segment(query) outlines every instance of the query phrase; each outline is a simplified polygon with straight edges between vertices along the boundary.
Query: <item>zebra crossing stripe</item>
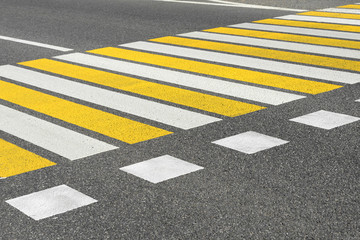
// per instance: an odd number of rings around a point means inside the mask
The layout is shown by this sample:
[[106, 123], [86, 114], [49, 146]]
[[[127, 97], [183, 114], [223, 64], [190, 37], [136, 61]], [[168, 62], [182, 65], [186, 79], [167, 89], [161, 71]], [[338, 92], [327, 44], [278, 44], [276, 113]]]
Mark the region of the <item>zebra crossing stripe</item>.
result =
[[93, 67], [114, 71], [152, 79], [159, 81], [188, 87], [239, 98], [241, 98], [271, 105], [278, 105], [300, 99], [304, 98], [304, 96], [258, 87], [241, 84], [209, 77], [202, 76], [178, 71], [151, 66], [130, 62], [112, 59], [93, 55], [78, 53], [74, 53], [54, 57], [57, 59], [90, 66]]
[[[19, 105], [24, 107], [50, 116], [81, 127], [131, 144], [151, 139], [170, 134], [171, 132], [138, 122], [99, 110], [56, 97], [4, 81], [0, 81], [0, 99]], [[53, 82], [49, 82], [50, 86]], [[72, 89], [67, 90], [72, 91]]]
[[353, 9], [337, 8], [329, 8], [320, 10], [321, 11], [327, 12], [340, 13], [355, 14], [360, 14], [360, 9]]
[[360, 33], [350, 33], [338, 31], [321, 30], [317, 29], [311, 29], [296, 27], [281, 26], [256, 23], [242, 23], [240, 24], [230, 25], [230, 27], [241, 28], [257, 30], [278, 32], [295, 34], [310, 35], [322, 37], [337, 38], [342, 39], [355, 40], [359, 41], [360, 39]]
[[333, 47], [316, 45], [306, 44], [265, 39], [256, 38], [239, 36], [222, 34], [203, 32], [189, 32], [191, 33], [179, 34], [178, 36], [194, 38], [216, 41], [240, 44], [270, 48], [280, 49], [301, 52], [339, 57], [344, 58], [349, 58], [360, 59], [360, 51], [358, 50]]
[[354, 4], [349, 4], [351, 5], [347, 5], [336, 7], [339, 8], [345, 8], [356, 9], [360, 9], [360, 5]]
[[294, 20], [299, 21], [318, 22], [326, 23], [343, 24], [351, 25], [360, 26], [360, 20], [352, 19], [335, 18], [329, 17], [312, 16], [298, 15], [288, 15], [284, 16], [276, 17], [277, 19]]
[[325, 83], [312, 81], [301, 79], [254, 71], [225, 66], [218, 65], [190, 60], [142, 52], [118, 48], [108, 47], [89, 51], [89, 52], [102, 55], [146, 63], [193, 72], [241, 81], [264, 85], [279, 88], [311, 94], [315, 94], [340, 88], [341, 86]]
[[17, 146], [2, 139], [0, 139], [0, 178], [4, 178], [28, 172], [55, 165], [56, 164], [52, 162], [33, 153], [23, 149]]
[[307, 36], [291, 34], [270, 32], [254, 30], [243, 29], [223, 27], [218, 28], [203, 30], [209, 32], [227, 34], [243, 36], [261, 38], [276, 40], [305, 43], [309, 44], [320, 45], [339, 47], [345, 48], [360, 49], [360, 41], [346, 40], [317, 37]]
[[0, 130], [22, 139], [66, 158], [70, 160], [75, 160], [79, 159], [103, 152], [116, 149], [117, 147], [111, 145], [89, 137], [57, 125], [26, 114], [13, 109], [0, 105]]
[[259, 106], [219, 97], [192, 91], [165, 85], [111, 73], [75, 65], [47, 59], [40, 59], [27, 62], [21, 64], [26, 66], [82, 80], [89, 82], [95, 83], [122, 90], [155, 98], [211, 112], [231, 117], [237, 116], [256, 111], [265, 108]]
[[352, 83], [354, 84], [360, 82], [360, 75], [358, 74], [309, 66], [302, 65], [255, 58], [243, 56], [238, 56], [231, 54], [213, 52], [188, 48], [160, 44], [147, 42], [136, 42], [122, 45], [121, 46], [135, 49], [155, 52], [196, 59], [215, 62], [222, 64], [228, 64], [237, 66], [246, 67], [263, 70], [281, 73], [282, 74], [288, 74], [331, 81], [338, 82], [343, 82], [345, 78], [346, 83]]
[[262, 20], [254, 21], [254, 23], [260, 23], [267, 24], [280, 25], [297, 27], [304, 28], [312, 28], [312, 30], [317, 29], [322, 29], [338, 31], [344, 31], [344, 34], [348, 34], [346, 32], [350, 32], [360, 33], [360, 26], [355, 26], [339, 24], [326, 23], [310, 22], [303, 21], [297, 20], [298, 21], [279, 19], [266, 19]]
[[[341, 69], [355, 71], [360, 71], [360, 62], [351, 60], [333, 58], [299, 53], [285, 51], [269, 49], [247, 46], [225, 43], [210, 41], [193, 39], [187, 38], [175, 37], [169, 36], [171, 37], [164, 37], [155, 39], [151, 39], [150, 41], [191, 47], [205, 49], [237, 54], [260, 57], [264, 58], [287, 61], [321, 66]], [[348, 79], [340, 79], [344, 83], [352, 83], [352, 81]], [[359, 81], [356, 79], [355, 83]]]
[[355, 19], [360, 20], [360, 15], [356, 14], [337, 13], [329, 12], [328, 12], [310, 11], [308, 12], [298, 13], [298, 15], [314, 16], [323, 17], [339, 18], [350, 19]]

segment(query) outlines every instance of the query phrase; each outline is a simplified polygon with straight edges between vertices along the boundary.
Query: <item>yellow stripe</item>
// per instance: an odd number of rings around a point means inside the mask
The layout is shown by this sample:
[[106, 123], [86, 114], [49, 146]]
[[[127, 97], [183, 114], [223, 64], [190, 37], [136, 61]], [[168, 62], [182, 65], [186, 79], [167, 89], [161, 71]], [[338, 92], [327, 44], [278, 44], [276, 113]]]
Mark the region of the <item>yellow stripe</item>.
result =
[[360, 9], [360, 5], [356, 5], [350, 4], [351, 5], [340, 6], [337, 8], [349, 8], [356, 9]]
[[282, 60], [295, 62], [322, 66], [356, 71], [360, 71], [360, 62], [356, 61], [333, 58], [306, 54], [296, 53], [284, 51], [267, 49], [255, 47], [251, 47], [232, 44], [222, 43], [202, 40], [198, 40], [178, 37], [161, 37], [163, 38], [152, 39], [151, 41], [163, 43], [172, 44], [191, 47], [225, 52], [266, 58]]
[[294, 42], [307, 43], [319, 45], [326, 45], [331, 46], [351, 48], [360, 49], [360, 41], [343, 40], [333, 39], [330, 38], [314, 37], [282, 33], [278, 33], [262, 31], [242, 29], [229, 28], [223, 27], [218, 28], [210, 29], [204, 31], [228, 34], [245, 36], [252, 37], [271, 39], [277, 40], [290, 41]]
[[323, 17], [341, 18], [350, 19], [360, 19], [360, 15], [358, 14], [351, 14], [341, 13], [325, 12], [309, 11], [311, 12], [298, 13], [298, 15], [316, 16]]
[[41, 59], [22, 63], [20, 64], [27, 66], [74, 78], [107, 86], [114, 88], [139, 94], [167, 101], [195, 108], [227, 116], [233, 117], [260, 110], [265, 108], [259, 106], [219, 97], [183, 89], [160, 84], [124, 76], [88, 68], [60, 62], [46, 59]]
[[211, 75], [219, 77], [254, 83], [301, 92], [313, 94], [329, 91], [335, 89], [340, 88], [341, 86], [325, 83], [306, 80], [278, 75], [247, 70], [201, 62], [190, 60], [147, 53], [123, 49], [118, 48], [108, 47], [89, 51], [89, 52], [108, 56], [157, 65], [203, 74]]
[[0, 99], [8, 101], [53, 117], [105, 135], [131, 144], [170, 134], [170, 132], [151, 126], [118, 116], [82, 105], [49, 95], [9, 83], [8, 82], [0, 81]]
[[341, 31], [356, 32], [360, 32], [360, 26], [343, 25], [339, 24], [321, 23], [310, 22], [298, 21], [289, 20], [275, 19], [264, 19], [266, 20], [253, 21], [256, 23], [270, 24], [279, 25], [310, 28], [320, 29], [333, 30]]
[[8, 177], [24, 173], [51, 166], [56, 165], [56, 164], [48, 160], [28, 151], [21, 148], [2, 139], [0, 139], [0, 177]]

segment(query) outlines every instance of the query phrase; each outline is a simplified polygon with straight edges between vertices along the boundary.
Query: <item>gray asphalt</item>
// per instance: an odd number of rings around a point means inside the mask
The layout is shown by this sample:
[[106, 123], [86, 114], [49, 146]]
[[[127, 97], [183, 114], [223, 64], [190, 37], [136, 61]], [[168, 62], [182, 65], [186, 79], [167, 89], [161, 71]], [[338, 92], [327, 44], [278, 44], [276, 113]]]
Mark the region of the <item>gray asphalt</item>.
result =
[[[168, 136], [133, 145], [129, 145], [99, 136], [95, 136], [120, 147], [116, 150], [72, 162], [0, 131], [0, 137], [56, 162], [56, 166], [0, 180], [0, 240], [29, 239], [268, 239], [360, 239], [360, 190], [359, 185], [360, 121], [327, 131], [289, 121], [289, 119], [320, 110], [326, 110], [360, 117], [359, 103], [354, 101], [360, 98], [360, 83], [333, 91], [264, 110], [186, 131], [180, 131]], [[2, 0], [0, 10], [0, 35], [14, 37], [66, 47], [81, 51], [192, 31], [290, 14], [294, 12], [144, 1], [120, 1], [70, 0], [52, 1]], [[8, 205], [4, 201], [61, 184], [65, 184], [98, 200], [97, 203], [40, 221], [34, 221]], [[203, 170], [157, 184], [153, 184], [120, 171], [119, 168], [166, 154], [173, 156], [204, 167]], [[251, 130], [290, 141], [290, 143], [252, 155], [248, 155], [212, 144], [216, 140]], [[61, 52], [4, 41], [0, 41], [0, 65], [57, 55]], [[347, 4], [352, 1], [292, 1], [249, 1], [240, 2], [295, 8], [316, 9]], [[48, 119], [41, 115], [0, 100], [4, 104], [81, 132], [82, 130], [53, 119]]]

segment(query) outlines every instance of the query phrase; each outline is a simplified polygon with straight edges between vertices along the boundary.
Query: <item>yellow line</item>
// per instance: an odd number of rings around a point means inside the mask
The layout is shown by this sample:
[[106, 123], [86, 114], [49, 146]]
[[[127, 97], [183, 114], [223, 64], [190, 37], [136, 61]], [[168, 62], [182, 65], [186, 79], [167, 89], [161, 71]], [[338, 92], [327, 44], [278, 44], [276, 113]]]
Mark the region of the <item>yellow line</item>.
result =
[[28, 151], [21, 148], [2, 139], [0, 139], [0, 177], [8, 177], [24, 173], [51, 166], [56, 165], [56, 164], [48, 160]]
[[37, 60], [21, 63], [21, 65], [27, 66], [74, 78], [107, 86], [118, 89], [143, 95], [171, 102], [199, 109], [231, 117], [233, 117], [263, 109], [264, 107], [210, 95], [174, 87], [151, 82], [93, 69], [46, 59]]
[[356, 71], [360, 71], [360, 62], [358, 61], [347, 60], [334, 58], [318, 56], [306, 54], [296, 53], [284, 51], [267, 49], [255, 47], [241, 46], [241, 45], [222, 43], [202, 40], [198, 40], [178, 37], [161, 37], [163, 38], [152, 39], [151, 41], [163, 43], [172, 44], [191, 47], [233, 53], [266, 58], [282, 60], [295, 62], [322, 66]]
[[118, 116], [82, 105], [46, 94], [23, 87], [11, 83], [0, 81], [0, 99], [8, 101], [53, 117], [105, 135], [131, 144], [170, 134], [171, 132]]
[[360, 19], [360, 15], [358, 14], [351, 14], [341, 13], [325, 12], [309, 11], [311, 12], [298, 13], [298, 15], [318, 16], [323, 17], [341, 18], [352, 19]]
[[349, 8], [356, 9], [360, 9], [360, 5], [355, 5], [352, 4], [348, 5], [340, 6], [337, 8]]
[[325, 83], [312, 81], [266, 73], [224, 66], [201, 62], [190, 60], [147, 53], [117, 48], [109, 47], [89, 51], [89, 52], [102, 55], [119, 58], [145, 63], [183, 70], [203, 74], [211, 75], [219, 77], [254, 83], [269, 86], [307, 93], [314, 94], [320, 93], [340, 88], [341, 86]]
[[292, 26], [297, 27], [314, 28], [319, 29], [334, 30], [341, 31], [356, 32], [360, 32], [360, 26], [344, 25], [337, 24], [323, 23], [308, 22], [300, 21], [287, 20], [277, 19], [263, 19], [265, 20], [253, 21], [256, 23], [272, 24], [277, 25]]
[[333, 39], [330, 38], [314, 37], [282, 33], [278, 33], [262, 31], [242, 29], [229, 28], [225, 27], [218, 27], [220, 28], [209, 29], [204, 31], [211, 32], [238, 35], [252, 37], [271, 39], [296, 42], [313, 44], [320, 45], [324, 45], [340, 47], [360, 49], [360, 41], [343, 40]]

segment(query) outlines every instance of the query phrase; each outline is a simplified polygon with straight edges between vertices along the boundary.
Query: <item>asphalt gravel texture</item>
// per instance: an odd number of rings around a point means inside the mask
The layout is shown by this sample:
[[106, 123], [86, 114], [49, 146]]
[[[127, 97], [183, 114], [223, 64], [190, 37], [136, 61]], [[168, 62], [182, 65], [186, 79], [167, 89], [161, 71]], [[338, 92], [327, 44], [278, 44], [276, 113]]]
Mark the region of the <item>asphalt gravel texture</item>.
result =
[[[326, 110], [360, 117], [360, 103], [354, 101], [360, 98], [360, 83], [336, 90], [278, 106], [272, 106], [264, 110], [233, 118], [224, 117], [222, 121], [185, 131], [176, 130], [174, 134], [141, 143], [130, 145], [104, 137], [1, 100], [0, 103], [119, 146], [119, 149], [72, 162], [29, 143], [0, 131], [0, 138], [9, 141], [57, 163], [55, 166], [0, 180], [0, 240], [64, 239], [276, 239], [360, 239], [360, 158], [360, 121], [330, 130], [324, 130], [289, 121], [290, 119], [320, 110]], [[2, 0], [0, 4], [0, 35], [47, 43], [82, 51], [136, 41], [285, 15], [295, 13], [290, 11], [254, 9], [130, 0], [125, 1], [65, 0], [58, 1], [38, 0]], [[4, 201], [55, 186], [65, 184], [97, 200], [97, 203], [40, 221], [34, 221]], [[202, 170], [157, 184], [153, 184], [119, 170], [122, 167], [163, 155], [170, 155], [204, 167]], [[254, 131], [289, 141], [287, 144], [254, 154], [249, 155], [215, 145], [210, 142], [247, 131]], [[18, 62], [64, 54], [57, 51], [0, 40], [0, 64], [14, 64]], [[237, 1], [241, 2], [293, 8], [316, 9], [354, 3], [350, 1]], [[172, 131], [176, 129], [149, 121], [141, 121]], [[92, 106], [107, 111], [113, 111], [97, 106]]]

